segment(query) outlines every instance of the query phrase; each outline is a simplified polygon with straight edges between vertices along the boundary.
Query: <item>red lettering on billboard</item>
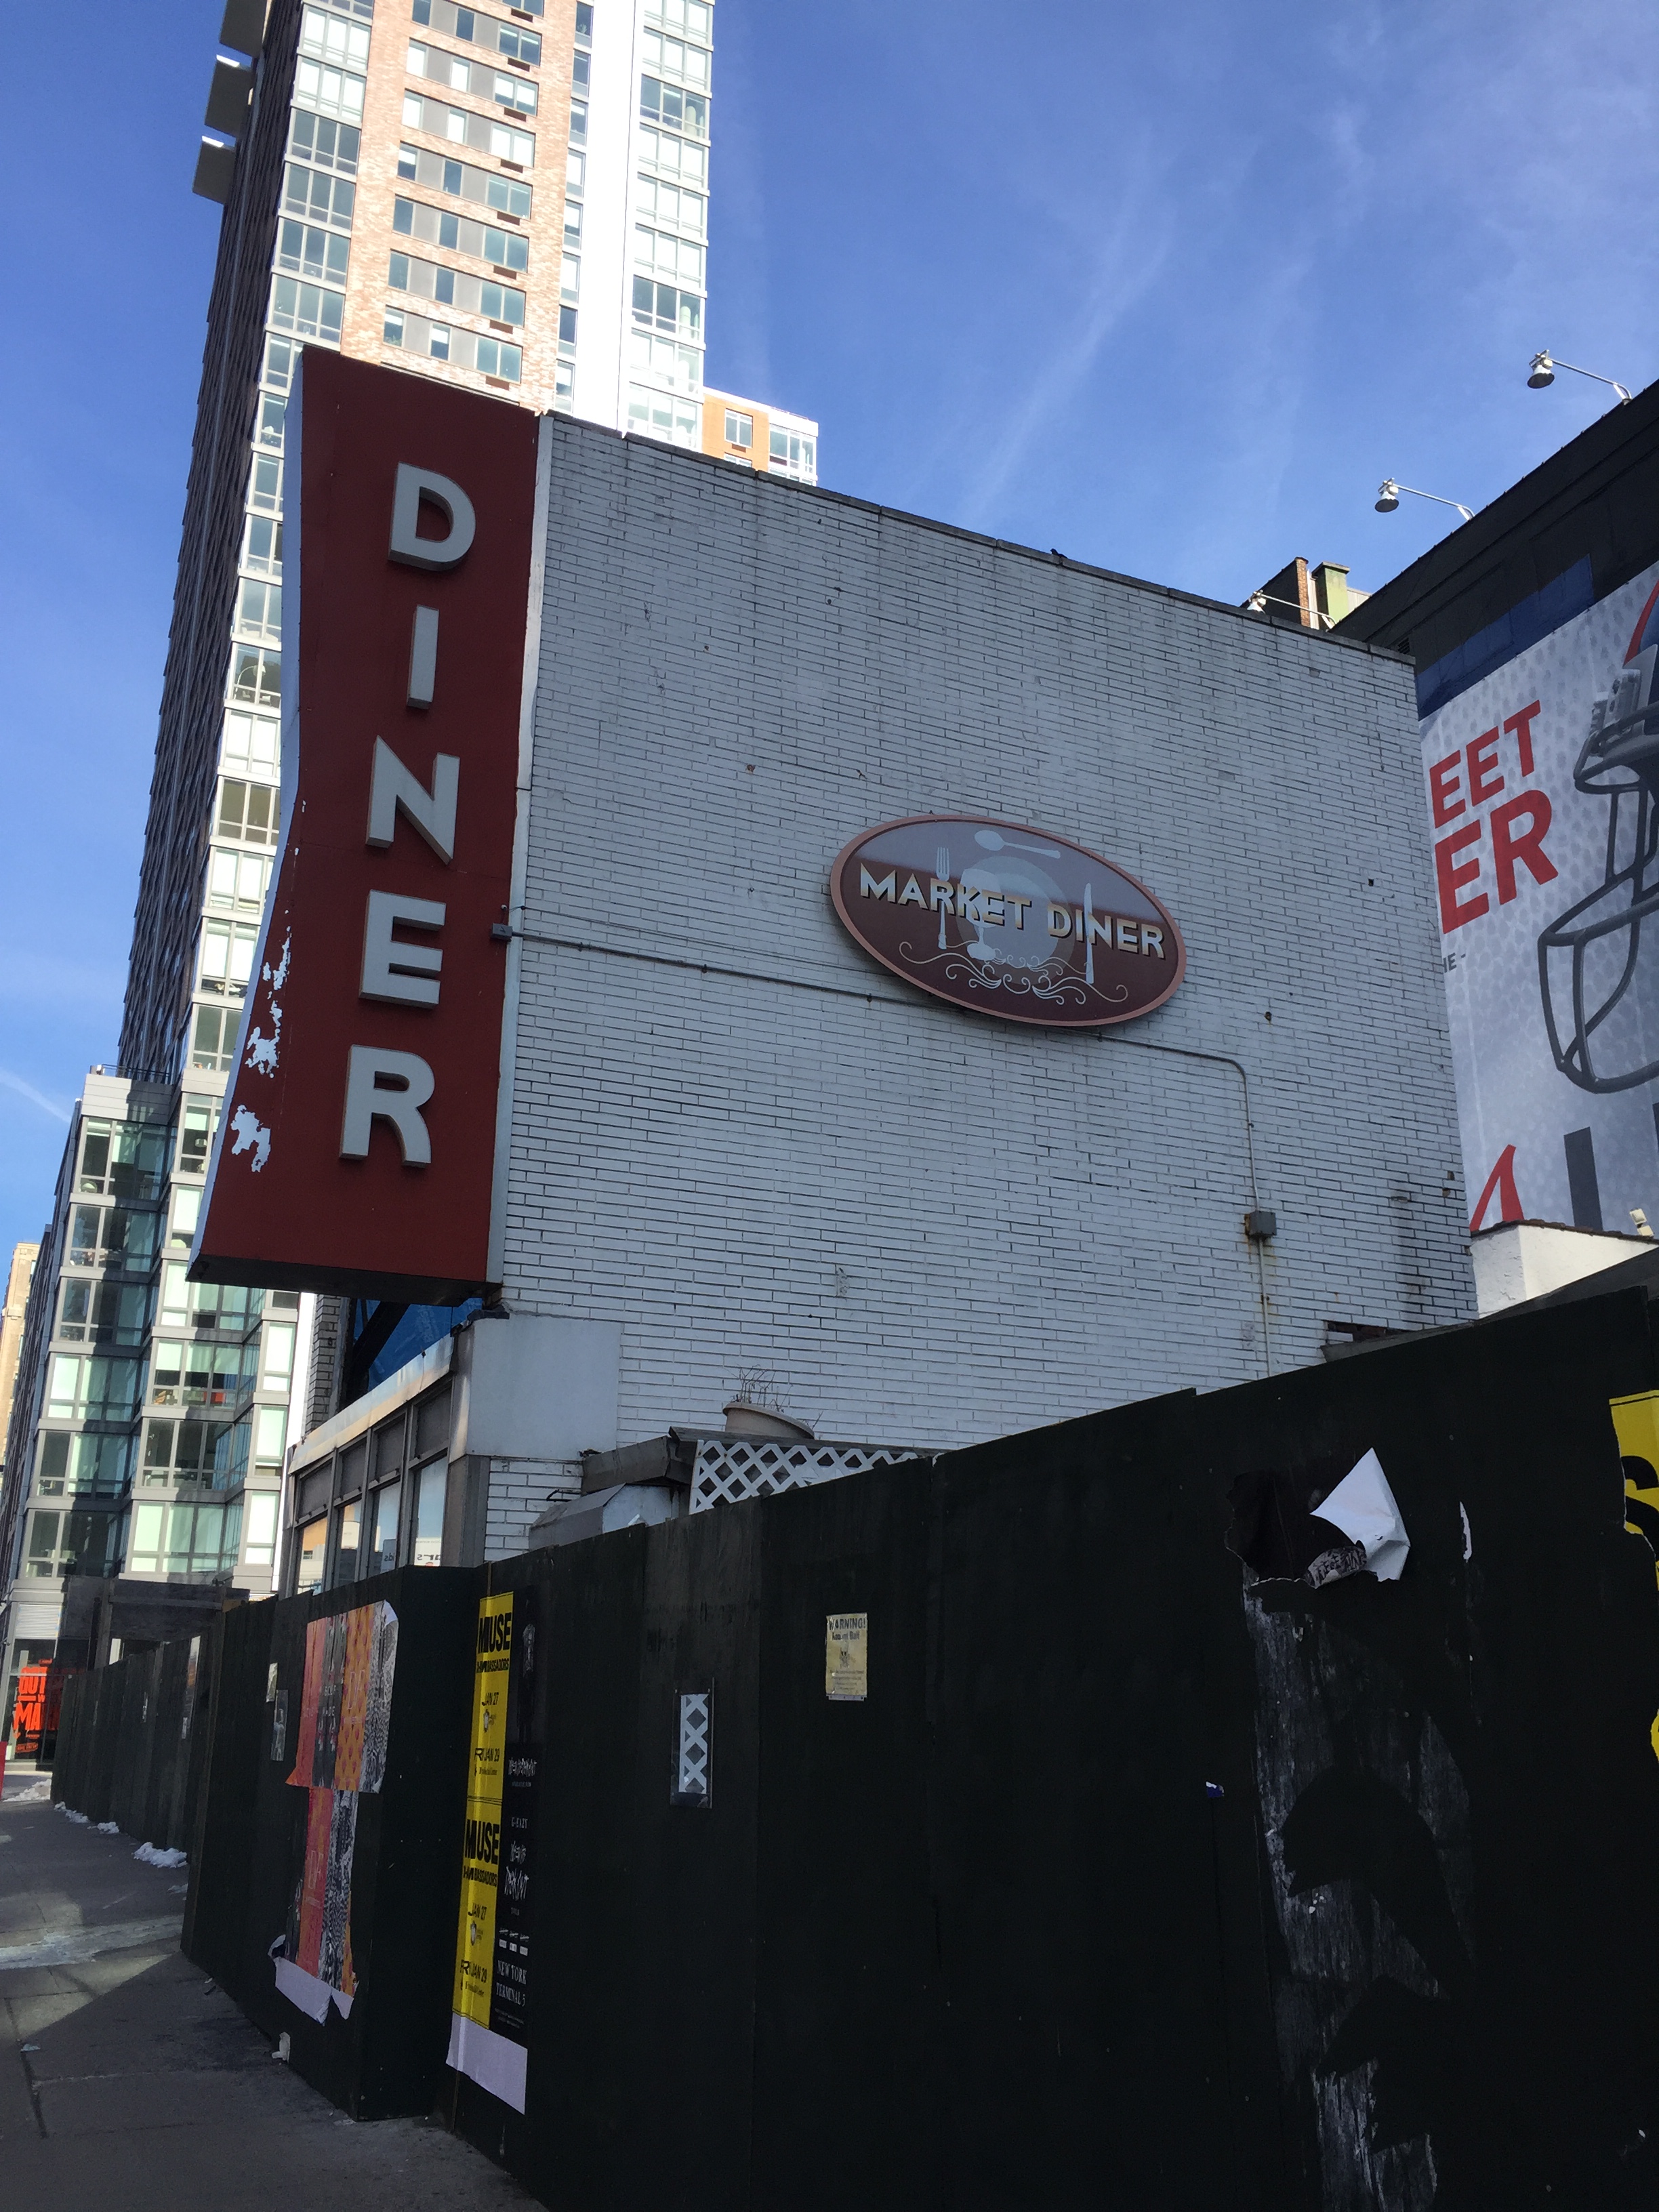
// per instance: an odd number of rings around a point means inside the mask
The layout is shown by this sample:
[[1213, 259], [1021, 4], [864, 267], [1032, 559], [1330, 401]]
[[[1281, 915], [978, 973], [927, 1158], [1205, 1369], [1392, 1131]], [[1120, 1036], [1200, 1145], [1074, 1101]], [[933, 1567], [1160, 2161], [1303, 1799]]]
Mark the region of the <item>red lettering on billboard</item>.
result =
[[288, 419], [289, 598], [283, 708], [284, 836], [191, 1269], [194, 1279], [447, 1302], [486, 1286], [507, 948], [490, 933], [508, 918], [538, 432], [527, 410], [310, 349]]
[[1434, 826], [1443, 827], [1466, 811], [1461, 797], [1453, 803], [1453, 795], [1458, 788], [1456, 772], [1462, 756], [1460, 752], [1455, 752], [1431, 766], [1429, 772]]
[[1514, 733], [1517, 740], [1521, 775], [1527, 777], [1534, 774], [1534, 744], [1531, 724], [1541, 711], [1541, 702], [1535, 700], [1527, 707], [1504, 720], [1502, 726], [1506, 734]]
[[[1516, 863], [1524, 864], [1537, 884], [1547, 884], [1559, 873], [1543, 850], [1542, 841], [1551, 824], [1553, 812], [1547, 794], [1540, 790], [1522, 795], [1494, 809], [1490, 817], [1500, 905], [1516, 897]], [[1516, 828], [1523, 817], [1527, 825], [1523, 830]]]
[[1504, 787], [1504, 779], [1496, 767], [1497, 752], [1500, 732], [1495, 726], [1468, 744], [1466, 751], [1469, 799], [1478, 806], [1498, 794]]
[[1483, 892], [1461, 902], [1458, 895], [1462, 887], [1477, 880], [1480, 873], [1480, 860], [1473, 858], [1465, 862], [1456, 863], [1454, 857], [1460, 849], [1479, 842], [1483, 833], [1483, 825], [1477, 820], [1437, 843], [1434, 849], [1442, 930], [1446, 934], [1488, 912], [1490, 901]]

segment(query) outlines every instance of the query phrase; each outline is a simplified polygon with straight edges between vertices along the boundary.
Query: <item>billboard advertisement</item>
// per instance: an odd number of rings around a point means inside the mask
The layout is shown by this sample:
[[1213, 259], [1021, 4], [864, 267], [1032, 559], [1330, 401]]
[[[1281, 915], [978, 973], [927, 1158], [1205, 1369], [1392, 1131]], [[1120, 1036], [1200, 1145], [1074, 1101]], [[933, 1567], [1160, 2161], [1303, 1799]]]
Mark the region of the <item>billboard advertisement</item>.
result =
[[1644, 1216], [1659, 1224], [1659, 699], [1654, 692], [1659, 648], [1659, 563], [1545, 636], [1423, 720], [1423, 756], [1450, 1031], [1473, 1230], [1522, 1218], [1630, 1234]]
[[486, 1287], [507, 996], [507, 943], [526, 668], [538, 424], [526, 410], [307, 349], [289, 417], [281, 846], [191, 1261], [192, 1279], [448, 1303]]

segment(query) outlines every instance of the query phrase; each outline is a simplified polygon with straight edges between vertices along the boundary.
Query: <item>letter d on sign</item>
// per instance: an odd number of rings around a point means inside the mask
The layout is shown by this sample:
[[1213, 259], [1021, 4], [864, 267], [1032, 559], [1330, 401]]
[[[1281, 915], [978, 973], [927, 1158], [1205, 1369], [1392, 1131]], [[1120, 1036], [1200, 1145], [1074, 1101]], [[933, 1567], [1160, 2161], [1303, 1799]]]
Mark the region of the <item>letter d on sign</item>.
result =
[[[454, 481], [434, 471], [400, 463], [397, 470], [389, 550], [391, 560], [423, 569], [439, 571], [455, 568], [471, 548], [476, 532], [476, 514], [471, 500]], [[445, 514], [449, 527], [444, 538], [419, 537], [416, 527], [420, 505], [424, 497]]]
[[436, 1082], [428, 1063], [414, 1054], [378, 1048], [350, 1048], [340, 1157], [360, 1159], [368, 1156], [373, 1121], [379, 1117], [392, 1123], [406, 1166], [427, 1166], [432, 1163], [429, 1135], [421, 1109], [434, 1095]]

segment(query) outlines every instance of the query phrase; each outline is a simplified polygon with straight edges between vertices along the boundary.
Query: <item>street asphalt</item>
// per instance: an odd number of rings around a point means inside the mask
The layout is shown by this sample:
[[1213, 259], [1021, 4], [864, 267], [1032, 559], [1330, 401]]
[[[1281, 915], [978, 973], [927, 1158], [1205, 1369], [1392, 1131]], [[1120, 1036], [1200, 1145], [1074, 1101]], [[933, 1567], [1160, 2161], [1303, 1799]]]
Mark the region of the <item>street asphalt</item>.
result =
[[135, 1862], [136, 1839], [76, 1825], [45, 1800], [44, 1778], [9, 1768], [0, 1805], [0, 2166], [8, 2204], [53, 2204], [89, 2212], [488, 2212], [533, 2203], [515, 2183], [434, 2120], [353, 2124], [273, 2057], [271, 2045], [178, 1948], [188, 1872]]

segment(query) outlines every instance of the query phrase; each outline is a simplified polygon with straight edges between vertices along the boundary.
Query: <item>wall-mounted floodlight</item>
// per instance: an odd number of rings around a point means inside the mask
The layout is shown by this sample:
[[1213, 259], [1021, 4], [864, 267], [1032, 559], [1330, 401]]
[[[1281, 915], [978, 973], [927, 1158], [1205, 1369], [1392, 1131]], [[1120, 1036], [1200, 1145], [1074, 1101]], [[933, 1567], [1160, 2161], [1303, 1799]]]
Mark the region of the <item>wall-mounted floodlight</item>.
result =
[[1556, 369], [1565, 369], [1610, 386], [1617, 394], [1620, 404], [1629, 404], [1632, 396], [1630, 391], [1616, 380], [1553, 358], [1547, 349], [1533, 356], [1527, 383], [1529, 389], [1546, 389], [1553, 383]]
[[1401, 494], [1419, 497], [1454, 507], [1466, 521], [1473, 519], [1472, 511], [1461, 503], [1401, 484], [1389, 477], [1380, 485], [1378, 496], [1375, 503], [1376, 511], [1386, 514], [1394, 512], [1398, 508]]

